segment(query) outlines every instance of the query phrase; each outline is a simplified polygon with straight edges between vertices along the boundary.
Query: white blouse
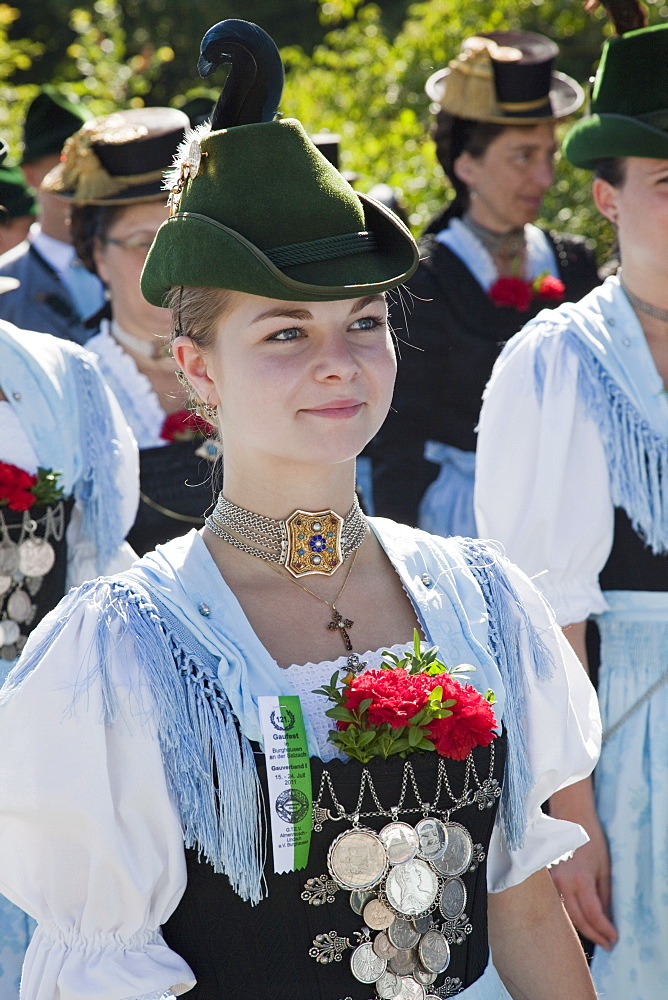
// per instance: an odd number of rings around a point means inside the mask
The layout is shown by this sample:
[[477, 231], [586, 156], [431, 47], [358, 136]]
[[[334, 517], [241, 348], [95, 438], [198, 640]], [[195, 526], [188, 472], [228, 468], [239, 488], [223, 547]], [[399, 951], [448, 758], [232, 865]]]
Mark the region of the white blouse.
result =
[[[475, 504], [478, 535], [500, 540], [509, 558], [523, 569], [543, 591], [562, 626], [585, 620], [588, 616], [605, 611], [608, 605], [597, 581], [613, 545], [614, 511], [607, 458], [597, 422], [587, 414], [578, 390], [579, 361], [558, 333], [568, 328], [568, 320], [557, 310], [543, 313], [510, 341], [496, 364], [485, 392], [479, 425], [476, 458]], [[668, 399], [642, 329], [615, 277], [570, 309], [581, 312], [585, 322], [603, 323], [623, 364], [624, 387], [632, 400], [646, 399], [652, 427], [668, 436]], [[545, 372], [542, 400], [537, 396], [535, 370], [539, 354]]]
[[140, 450], [168, 444], [160, 435], [166, 415], [162, 407], [149, 379], [139, 370], [133, 358], [114, 338], [110, 332], [110, 324], [106, 320], [102, 325], [99, 333], [86, 342], [86, 349], [96, 355], [100, 369], [107, 383], [118, 400], [125, 417], [136, 439]]
[[33, 475], [37, 475], [38, 465], [38, 459], [35, 451], [24, 429], [18, 416], [7, 401], [3, 399], [0, 403], [0, 461], [14, 465]]
[[[79, 603], [65, 629], [51, 643], [39, 663], [15, 689], [0, 692], [3, 749], [0, 760], [0, 891], [39, 921], [24, 964], [22, 995], [26, 1000], [153, 1000], [170, 988], [177, 996], [191, 988], [195, 979], [186, 962], [167, 947], [160, 929], [176, 908], [187, 886], [182, 823], [165, 775], [151, 697], [137, 674], [133, 637], [113, 622], [109, 678], [118, 705], [113, 725], [103, 722], [110, 695], [99, 675], [95, 634], [100, 611], [93, 600]], [[549, 818], [540, 805], [555, 790], [590, 774], [597, 758], [600, 726], [593, 689], [539, 594], [524, 575], [510, 568], [511, 581], [554, 661], [552, 677], [538, 681], [527, 666], [525, 673], [528, 716], [524, 727], [533, 786], [526, 802], [527, 826], [523, 848], [509, 853], [497, 820], [488, 855], [488, 888], [495, 892], [518, 883], [587, 841], [579, 826]], [[243, 685], [252, 698], [264, 690], [272, 664], [280, 676], [301, 674], [300, 688], [318, 686], [303, 666], [281, 671], [263, 648], [196, 531], [159, 548], [154, 561], [161, 560], [185, 621], [202, 623], [197, 637], [209, 648], [244, 650]], [[418, 611], [449, 606], [440, 589], [412, 573], [398, 546], [384, 542]], [[55, 622], [57, 610], [36, 629], [30, 641], [34, 645]], [[472, 682], [486, 686], [486, 679], [472, 675]], [[448, 656], [447, 643], [440, 641], [441, 655]], [[459, 640], [452, 624], [452, 650]], [[528, 641], [520, 653], [529, 661]], [[486, 623], [470, 621], [474, 632]], [[451, 662], [464, 662], [459, 652]]]

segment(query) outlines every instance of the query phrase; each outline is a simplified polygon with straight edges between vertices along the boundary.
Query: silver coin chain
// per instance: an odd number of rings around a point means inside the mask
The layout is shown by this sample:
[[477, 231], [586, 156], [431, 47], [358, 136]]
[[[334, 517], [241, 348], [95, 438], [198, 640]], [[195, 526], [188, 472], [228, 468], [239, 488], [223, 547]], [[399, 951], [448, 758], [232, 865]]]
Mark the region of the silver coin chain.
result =
[[[213, 512], [205, 519], [206, 526], [215, 534], [239, 549], [265, 561], [280, 564], [284, 562], [288, 544], [288, 535], [285, 521], [262, 516], [235, 505], [226, 499], [221, 492]], [[341, 542], [343, 562], [360, 547], [366, 535], [367, 522], [356, 495], [353, 504], [344, 520]]]
[[[313, 827], [318, 833], [322, 828], [322, 823], [328, 819], [334, 821], [346, 820], [354, 826], [358, 825], [361, 819], [383, 816], [396, 820], [399, 813], [422, 813], [425, 817], [431, 813], [439, 814], [447, 821], [453, 812], [471, 804], [477, 804], [479, 809], [490, 808], [501, 791], [499, 782], [493, 777], [495, 758], [493, 742], [490, 747], [489, 771], [487, 777], [481, 781], [476, 770], [471, 753], [466, 759], [464, 787], [460, 797], [454, 794], [447, 775], [445, 760], [441, 757], [438, 762], [437, 781], [433, 802], [422, 801], [411, 761], [405, 761], [399, 800], [395, 807], [385, 808], [380, 801], [368, 768], [363, 768], [357, 802], [352, 812], [348, 814], [337, 798], [329, 771], [325, 768], [322, 773], [317, 797], [313, 806]], [[367, 789], [376, 807], [375, 811], [361, 812], [362, 806]], [[417, 805], [411, 808], [404, 807], [409, 782]], [[452, 803], [446, 808], [437, 808], [444, 787]], [[334, 807], [334, 812], [322, 806], [322, 800], [327, 791]]]

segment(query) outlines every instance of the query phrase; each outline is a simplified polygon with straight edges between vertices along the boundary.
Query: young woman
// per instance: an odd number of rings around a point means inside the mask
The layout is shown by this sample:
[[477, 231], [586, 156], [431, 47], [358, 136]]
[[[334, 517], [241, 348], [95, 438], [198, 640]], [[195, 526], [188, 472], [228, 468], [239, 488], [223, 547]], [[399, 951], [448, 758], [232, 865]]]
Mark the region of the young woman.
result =
[[[0, 885], [41, 921], [24, 968], [24, 997], [151, 998], [187, 992], [208, 1000], [246, 996], [355, 998], [460, 994], [467, 999], [594, 1000], [586, 964], [544, 866], [583, 843], [580, 828], [544, 817], [539, 805], [552, 790], [588, 774], [596, 758], [597, 722], [591, 688], [533, 586], [487, 545], [438, 540], [390, 522], [365, 520], [354, 499], [355, 456], [375, 433], [390, 403], [395, 367], [383, 293], [408, 277], [418, 261], [415, 244], [396, 216], [353, 192], [293, 119], [273, 120], [282, 85], [281, 63], [271, 40], [253, 25], [230, 20], [205, 35], [200, 63], [205, 72], [232, 58], [232, 69], [211, 125], [185, 144], [171, 180], [171, 215], [156, 236], [141, 279], [145, 296], [155, 304], [171, 300], [175, 356], [199, 404], [214, 409], [225, 452], [224, 488], [205, 528], [159, 548], [122, 576], [98, 582], [73, 594], [40, 630], [2, 692], [1, 726], [10, 754], [1, 782]], [[410, 756], [348, 760], [328, 735], [327, 700], [314, 692], [338, 671], [374, 685], [384, 648], [401, 657], [416, 629], [448, 663], [475, 666], [468, 696], [480, 711], [488, 688], [495, 689], [496, 730], [456, 761], [427, 746]], [[384, 708], [395, 722], [417, 702], [406, 695]], [[381, 677], [407, 686], [434, 683], [401, 670]], [[362, 749], [381, 736], [379, 728], [362, 734]], [[255, 87], [243, 75], [247, 66], [258, 67]], [[386, 743], [404, 729], [388, 724]]]
[[668, 133], [661, 124], [668, 108], [668, 87], [655, 71], [668, 57], [668, 27], [663, 25], [627, 33], [606, 43], [593, 91], [592, 112], [567, 135], [564, 152], [575, 165], [594, 170], [593, 195], [598, 208], [616, 226], [623, 270], [577, 304], [540, 316], [510, 343], [495, 368], [481, 416], [476, 489], [480, 531], [500, 539], [513, 559], [538, 580], [584, 664], [586, 618], [595, 615], [601, 635], [599, 694], [604, 725], [604, 749], [595, 782], [595, 803], [588, 780], [552, 797], [551, 815], [578, 820], [589, 831], [590, 843], [553, 874], [575, 924], [597, 946], [591, 967], [598, 990], [611, 1000], [663, 995], [668, 978], [665, 944], [668, 934], [668, 910], [664, 888], [667, 864], [665, 714], [668, 707], [668, 395], [668, 239]]
[[89, 122], [67, 142], [61, 162], [46, 178], [42, 188], [72, 201], [72, 235], [77, 255], [87, 268], [102, 280], [107, 294], [106, 308], [91, 321], [101, 327], [85, 346], [96, 355], [104, 376], [116, 396], [138, 442], [140, 452], [141, 502], [129, 541], [140, 556], [193, 525], [202, 526], [204, 513], [212, 502], [211, 465], [207, 457], [217, 458], [217, 447], [203, 448], [209, 425], [186, 411], [186, 393], [177, 379], [169, 345], [170, 313], [145, 302], [140, 289], [140, 274], [152, 239], [167, 215], [162, 179], [189, 124], [186, 114], [174, 109], [153, 107], [118, 112]]
[[421, 242], [421, 263], [405, 294], [397, 297], [391, 311], [391, 324], [403, 344], [392, 410], [372, 448], [374, 467], [374, 498], [377, 512], [440, 534], [474, 536], [473, 489], [477, 424], [483, 390], [502, 345], [543, 307], [579, 299], [597, 284], [595, 261], [581, 239], [536, 228], [542, 199], [554, 180], [555, 123], [576, 110], [584, 97], [577, 82], [551, 69], [559, 49], [550, 39], [528, 32], [510, 31], [468, 38], [459, 57], [429, 79], [426, 92], [439, 106], [434, 134], [438, 159], [455, 192], [455, 200], [431, 222]]

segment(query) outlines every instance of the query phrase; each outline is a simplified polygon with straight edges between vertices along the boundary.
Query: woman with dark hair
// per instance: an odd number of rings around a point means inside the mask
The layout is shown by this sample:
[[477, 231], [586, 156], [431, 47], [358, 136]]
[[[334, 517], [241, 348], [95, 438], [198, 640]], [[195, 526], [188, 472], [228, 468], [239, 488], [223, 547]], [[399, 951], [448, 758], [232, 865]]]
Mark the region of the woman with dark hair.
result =
[[85, 345], [97, 357], [103, 374], [117, 398], [137, 440], [140, 451], [140, 508], [128, 541], [140, 555], [181, 532], [185, 526], [202, 525], [204, 513], [212, 502], [211, 462], [218, 454], [217, 446], [205, 440], [214, 432], [207, 421], [186, 409], [186, 392], [178, 380], [169, 342], [170, 318], [167, 310], [148, 304], [140, 292], [140, 274], [150, 245], [167, 212], [163, 178], [190, 123], [186, 115], [172, 108], [145, 108], [119, 112], [90, 121], [66, 143], [61, 163], [46, 177], [42, 187], [72, 201], [71, 231], [77, 255], [88, 269], [102, 279], [108, 302], [91, 323], [101, 329]]
[[4, 771], [0, 783], [0, 886], [40, 920], [23, 969], [24, 1000], [153, 1000], [188, 993], [198, 1000], [329, 998], [425, 1000], [457, 994], [464, 1000], [595, 1000], [584, 957], [545, 866], [585, 842], [580, 828], [545, 817], [539, 806], [547, 794], [589, 773], [597, 756], [598, 727], [593, 690], [536, 589], [490, 545], [458, 539], [443, 540], [385, 520], [367, 520], [355, 498], [355, 457], [378, 429], [389, 407], [396, 367], [384, 294], [412, 275], [418, 249], [402, 222], [381, 204], [355, 193], [295, 120], [275, 117], [284, 82], [280, 57], [270, 38], [254, 25], [234, 20], [215, 26], [203, 39], [200, 66], [206, 75], [226, 61], [233, 65], [209, 124], [186, 138], [170, 179], [171, 215], [158, 231], [141, 276], [147, 301], [172, 305], [173, 353], [196, 401], [213, 409], [225, 449], [223, 489], [204, 529], [158, 547], [127, 572], [73, 592], [34, 639], [0, 695]]
[[433, 131], [439, 161], [456, 194], [452, 203], [431, 222], [421, 242], [421, 263], [407, 290], [391, 307], [391, 323], [402, 345], [393, 407], [373, 446], [375, 511], [440, 534], [475, 535], [472, 499], [477, 425], [483, 390], [502, 345], [542, 308], [564, 300], [575, 301], [597, 284], [595, 261], [581, 239], [548, 232], [535, 226], [543, 196], [552, 183], [556, 122], [577, 109], [584, 95], [575, 81], [551, 69], [559, 49], [550, 39], [524, 31], [495, 32], [466, 40], [460, 56], [429, 79], [426, 92], [440, 106]]
[[614, 1000], [665, 996], [668, 980], [668, 901], [665, 890], [668, 867], [668, 751], [665, 720], [668, 709], [668, 184], [668, 26], [664, 24], [624, 33], [606, 43], [593, 87], [591, 113], [575, 125], [564, 141], [564, 153], [574, 165], [594, 171], [593, 196], [598, 209], [616, 227], [622, 270], [578, 303], [541, 314], [510, 342], [495, 367], [481, 415], [476, 490], [479, 529], [496, 537], [545, 592], [581, 661], [587, 663], [584, 639], [587, 618], [595, 617], [601, 636], [599, 695], [604, 725], [604, 746], [593, 789], [589, 780], [551, 797], [550, 814], [579, 820], [590, 833], [590, 843], [553, 873], [575, 925], [597, 945], [591, 969], [601, 996]]

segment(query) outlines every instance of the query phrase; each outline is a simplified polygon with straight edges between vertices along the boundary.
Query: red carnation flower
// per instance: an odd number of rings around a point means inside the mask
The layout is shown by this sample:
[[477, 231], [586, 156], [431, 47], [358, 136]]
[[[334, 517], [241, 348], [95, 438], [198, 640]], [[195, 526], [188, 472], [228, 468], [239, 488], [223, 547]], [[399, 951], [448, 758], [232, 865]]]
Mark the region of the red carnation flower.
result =
[[564, 300], [565, 286], [563, 282], [547, 273], [539, 279], [536, 290], [539, 298], [550, 301], [561, 302]]
[[528, 311], [532, 298], [532, 288], [531, 284], [517, 277], [499, 277], [489, 290], [488, 295], [497, 306], [514, 308], [519, 311]]
[[166, 416], [162, 426], [160, 435], [161, 439], [170, 442], [191, 440], [197, 436], [210, 437], [214, 435], [215, 431], [214, 427], [194, 412], [184, 409]]
[[10, 463], [0, 462], [0, 504], [5, 504], [13, 511], [24, 511], [30, 509], [35, 502], [35, 497], [31, 491], [32, 487], [37, 483], [37, 477]]
[[25, 511], [30, 509], [35, 502], [35, 497], [32, 492], [19, 489], [14, 489], [6, 495], [8, 508], [13, 511]]
[[[371, 698], [373, 702], [367, 711], [366, 718], [371, 725], [378, 726], [387, 721], [393, 729], [402, 727], [426, 705], [429, 692], [440, 682], [437, 678], [422, 674], [410, 674], [404, 669], [392, 670], [369, 670], [353, 680], [345, 693], [345, 707], [353, 711], [357, 709], [362, 701]], [[347, 728], [348, 723], [336, 723], [341, 729]]]
[[434, 720], [429, 727], [429, 735], [440, 755], [459, 760], [464, 760], [475, 746], [488, 746], [496, 736], [496, 720], [491, 704], [470, 684], [458, 684], [449, 678], [449, 685], [444, 685], [443, 699], [456, 698], [456, 704], [451, 707], [452, 715], [446, 718]]

